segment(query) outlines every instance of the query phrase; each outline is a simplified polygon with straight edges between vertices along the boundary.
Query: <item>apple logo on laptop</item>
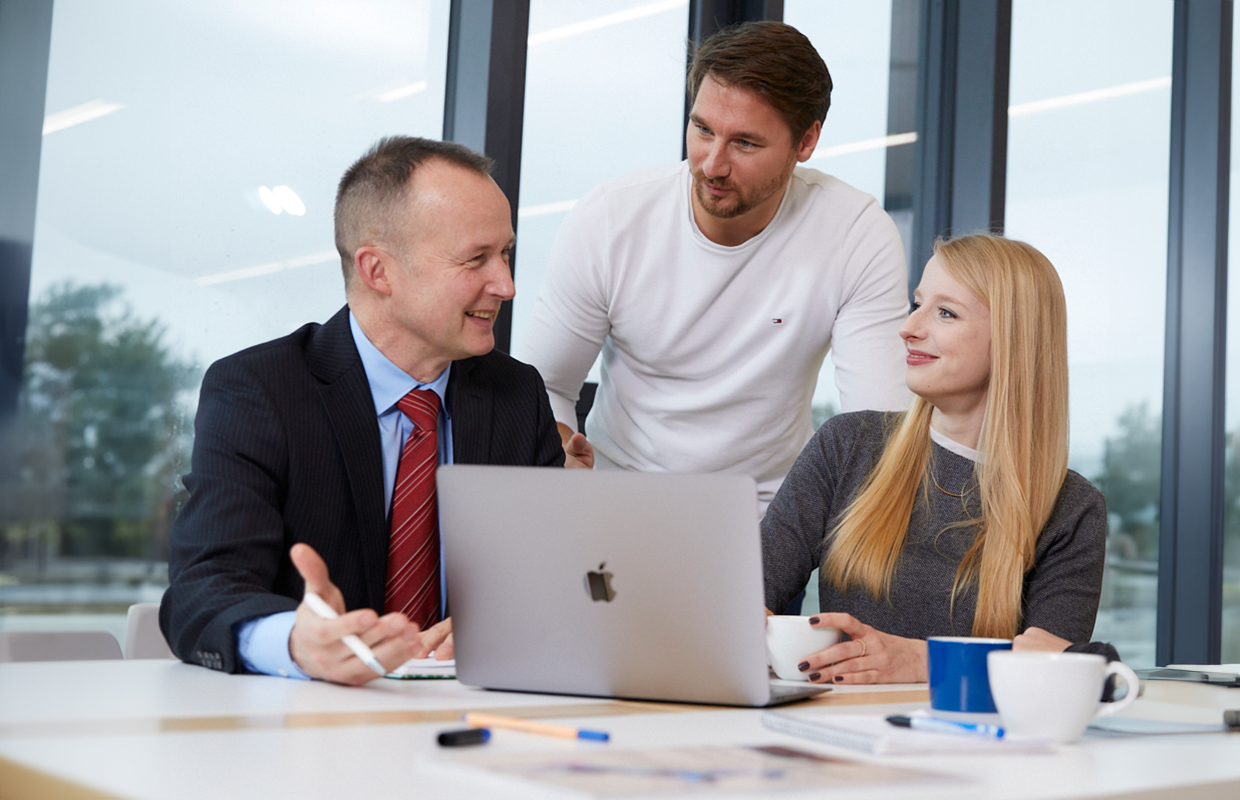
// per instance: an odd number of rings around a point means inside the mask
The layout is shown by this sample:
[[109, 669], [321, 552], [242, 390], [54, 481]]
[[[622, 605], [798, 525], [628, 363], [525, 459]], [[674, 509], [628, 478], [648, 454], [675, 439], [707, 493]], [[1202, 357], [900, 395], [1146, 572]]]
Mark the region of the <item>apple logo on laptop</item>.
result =
[[601, 562], [597, 571], [588, 571], [586, 575], [587, 589], [592, 600], [596, 602], [600, 601], [609, 602], [613, 600], [616, 594], [610, 583], [613, 573], [608, 571], [604, 571], [605, 562]]

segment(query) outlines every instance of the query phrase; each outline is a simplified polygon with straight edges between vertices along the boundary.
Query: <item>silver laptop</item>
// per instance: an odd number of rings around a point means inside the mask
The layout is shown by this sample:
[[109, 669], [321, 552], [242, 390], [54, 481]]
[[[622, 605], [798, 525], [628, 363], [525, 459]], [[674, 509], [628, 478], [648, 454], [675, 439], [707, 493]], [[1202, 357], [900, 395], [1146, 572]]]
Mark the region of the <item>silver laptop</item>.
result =
[[788, 702], [824, 692], [828, 687], [770, 680], [766, 659], [762, 568], [753, 478], [735, 475], [685, 475], [565, 469], [454, 465], [438, 469], [438, 493], [449, 608], [453, 623], [457, 676], [463, 683], [492, 689], [758, 707]]

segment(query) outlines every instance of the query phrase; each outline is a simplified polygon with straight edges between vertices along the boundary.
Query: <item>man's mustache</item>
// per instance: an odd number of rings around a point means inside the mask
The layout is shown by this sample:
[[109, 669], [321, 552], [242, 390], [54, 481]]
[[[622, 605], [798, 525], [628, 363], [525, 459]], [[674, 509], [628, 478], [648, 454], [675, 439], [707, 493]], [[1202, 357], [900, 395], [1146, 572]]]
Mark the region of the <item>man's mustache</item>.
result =
[[717, 189], [734, 189], [735, 187], [727, 180], [710, 179], [706, 178], [704, 174], [699, 172], [694, 172], [692, 175], [695, 182], [705, 184]]

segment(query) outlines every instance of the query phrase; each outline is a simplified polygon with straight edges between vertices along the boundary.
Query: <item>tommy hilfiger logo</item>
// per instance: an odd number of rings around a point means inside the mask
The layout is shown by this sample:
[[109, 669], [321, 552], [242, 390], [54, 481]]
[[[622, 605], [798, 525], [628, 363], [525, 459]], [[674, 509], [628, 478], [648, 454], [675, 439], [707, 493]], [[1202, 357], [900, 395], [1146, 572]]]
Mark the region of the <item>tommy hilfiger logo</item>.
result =
[[783, 323], [784, 322], [783, 318], [774, 318], [771, 320], [771, 324], [775, 325], [779, 325]]

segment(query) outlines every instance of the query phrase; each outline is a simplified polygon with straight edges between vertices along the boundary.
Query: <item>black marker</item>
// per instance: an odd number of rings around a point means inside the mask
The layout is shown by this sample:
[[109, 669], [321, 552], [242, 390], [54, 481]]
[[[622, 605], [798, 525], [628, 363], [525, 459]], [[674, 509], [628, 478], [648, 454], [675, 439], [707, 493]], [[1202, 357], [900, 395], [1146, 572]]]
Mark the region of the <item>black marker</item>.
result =
[[468, 728], [464, 729], [444, 732], [438, 735], [438, 745], [445, 747], [454, 747], [476, 745], [486, 743], [490, 737], [490, 730], [486, 728]]

